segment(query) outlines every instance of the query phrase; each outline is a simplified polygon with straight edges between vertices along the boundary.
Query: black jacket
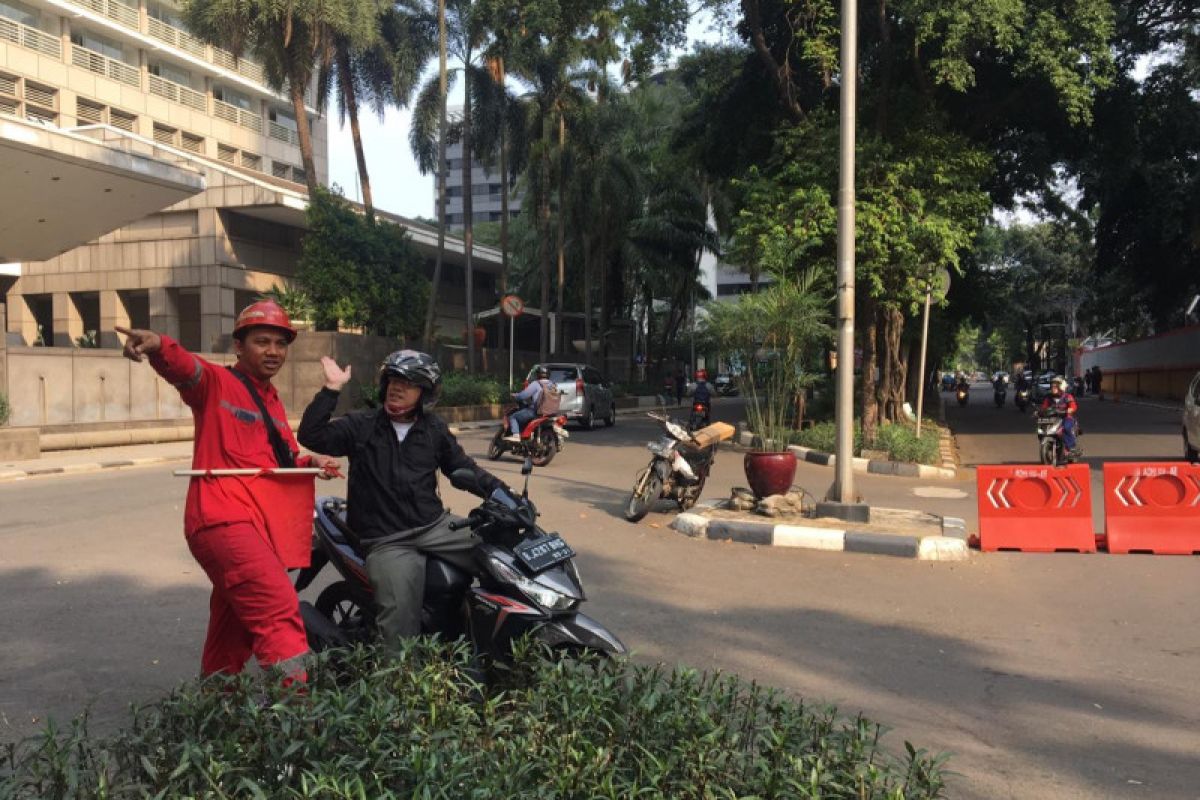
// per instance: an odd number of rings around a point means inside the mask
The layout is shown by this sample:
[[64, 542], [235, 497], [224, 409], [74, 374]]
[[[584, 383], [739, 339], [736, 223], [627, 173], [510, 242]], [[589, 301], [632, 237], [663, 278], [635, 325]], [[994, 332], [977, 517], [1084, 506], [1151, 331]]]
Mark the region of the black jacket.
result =
[[390, 420], [382, 409], [355, 412], [330, 420], [340, 393], [323, 387], [315, 396], [304, 412], [297, 438], [302, 445], [316, 452], [332, 456], [348, 456], [350, 461], [348, 485], [348, 523], [362, 539], [371, 539], [430, 524], [438, 519], [445, 510], [438, 491], [437, 469], [448, 475], [461, 467], [474, 471], [485, 495], [504, 485], [501, 481], [479, 467], [464, 451], [441, 418], [433, 414], [420, 414], [403, 442], [399, 442]]

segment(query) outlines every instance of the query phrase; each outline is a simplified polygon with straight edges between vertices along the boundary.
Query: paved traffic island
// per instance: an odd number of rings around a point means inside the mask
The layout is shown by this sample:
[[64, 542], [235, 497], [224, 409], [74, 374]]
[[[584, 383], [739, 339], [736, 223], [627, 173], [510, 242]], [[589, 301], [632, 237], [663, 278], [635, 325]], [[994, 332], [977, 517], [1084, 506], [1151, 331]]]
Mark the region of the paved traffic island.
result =
[[[738, 510], [736, 490], [732, 500], [710, 501], [678, 515], [670, 525], [673, 529], [690, 537], [732, 541], [749, 544], [883, 555], [934, 561], [961, 561], [970, 557], [964, 520], [902, 509], [871, 507], [871, 522], [848, 525], [842, 520], [814, 516], [810, 510], [795, 509], [769, 517], [756, 510]], [[787, 506], [788, 502], [767, 498], [764, 502], [769, 507]]]

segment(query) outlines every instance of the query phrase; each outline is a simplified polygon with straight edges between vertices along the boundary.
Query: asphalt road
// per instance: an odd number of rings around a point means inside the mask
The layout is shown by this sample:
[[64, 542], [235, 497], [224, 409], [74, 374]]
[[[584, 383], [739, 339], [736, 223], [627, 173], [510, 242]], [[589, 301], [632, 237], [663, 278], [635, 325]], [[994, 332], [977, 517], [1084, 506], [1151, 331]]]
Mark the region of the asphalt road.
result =
[[[616, 428], [574, 432], [567, 448], [530, 483], [547, 528], [560, 530], [576, 550], [589, 597], [587, 611], [619, 634], [640, 659], [735, 671], [809, 699], [836, 703], [847, 715], [862, 712], [892, 728], [884, 742], [899, 753], [905, 741], [952, 754], [952, 798], [1200, 798], [1200, 709], [1196, 702], [1200, 663], [1200, 561], [1188, 558], [1002, 554], [976, 554], [969, 563], [941, 564], [853, 554], [774, 549], [687, 539], [669, 529], [667, 508], [632, 526], [618, 517], [635, 472], [648, 458], [642, 444], [656, 434], [651, 422], [622, 417]], [[164, 466], [0, 483], [0, 642], [0, 742], [35, 732], [48, 715], [63, 720], [90, 705], [94, 726], [111, 730], [130, 701], [150, 699], [196, 672], [206, 613], [208, 582], [187, 553], [180, 530], [184, 484]], [[961, 438], [966, 458], [973, 452], [1030, 453], [1032, 433], [1013, 411], [970, 407], [982, 428]], [[861, 476], [857, 486], [876, 505], [921, 507], [952, 514], [971, 500], [923, 500], [915, 493], [933, 487], [970, 492], [970, 479], [947, 483]], [[716, 497], [743, 483], [740, 453], [722, 451], [705, 495]], [[825, 492], [833, 473], [825, 468], [802, 464], [796, 480], [814, 493]], [[482, 458], [489, 432], [464, 434], [467, 450]], [[493, 467], [510, 484], [520, 481], [518, 461], [504, 460]], [[471, 508], [472, 499], [446, 488], [448, 503], [459, 513]], [[1012, 431], [994, 433], [986, 423], [1008, 416]], [[718, 404], [717, 418], [737, 415], [737, 405]], [[343, 488], [335, 482], [320, 487], [337, 494]]]
[[[1178, 461], [1183, 457], [1181, 411], [1173, 408], [1098, 400], [1095, 396], [1079, 397], [1079, 423], [1084, 433], [1077, 441], [1084, 454], [1080, 462], [1091, 467], [1093, 519], [1097, 532], [1104, 532], [1103, 463], [1110, 462], [1151, 461]], [[980, 464], [1038, 463], [1039, 455], [1033, 408], [1019, 414], [1013, 401], [1014, 392], [1008, 391], [1004, 407], [996, 408], [992, 386], [987, 383], [972, 384], [968, 405], [959, 407], [952, 392], [945, 393], [947, 422], [955, 432], [962, 466], [971, 467]]]

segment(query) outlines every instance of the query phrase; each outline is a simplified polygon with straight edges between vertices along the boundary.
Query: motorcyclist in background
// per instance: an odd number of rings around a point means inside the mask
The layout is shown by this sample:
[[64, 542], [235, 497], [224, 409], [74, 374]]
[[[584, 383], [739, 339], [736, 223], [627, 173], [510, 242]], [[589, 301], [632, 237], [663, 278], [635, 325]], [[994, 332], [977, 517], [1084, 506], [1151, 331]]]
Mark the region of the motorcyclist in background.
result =
[[707, 375], [706, 370], [701, 369], [696, 371], [695, 376], [696, 384], [693, 393], [693, 400], [708, 405], [711, 401], [711, 390], [707, 380]]
[[1043, 399], [1039, 410], [1044, 413], [1052, 411], [1063, 415], [1063, 442], [1071, 456], [1080, 456], [1076, 438], [1078, 405], [1073, 395], [1067, 391], [1067, 380], [1061, 376], [1057, 376], [1051, 381], [1050, 394]]
[[544, 366], [538, 366], [536, 374], [536, 380], [532, 381], [519, 393], [513, 393], [512, 397], [522, 406], [510, 416], [510, 422], [511, 434], [505, 437], [505, 441], [519, 444], [521, 431], [524, 426], [537, 417], [537, 411], [542, 394], [549, 379], [549, 369]]

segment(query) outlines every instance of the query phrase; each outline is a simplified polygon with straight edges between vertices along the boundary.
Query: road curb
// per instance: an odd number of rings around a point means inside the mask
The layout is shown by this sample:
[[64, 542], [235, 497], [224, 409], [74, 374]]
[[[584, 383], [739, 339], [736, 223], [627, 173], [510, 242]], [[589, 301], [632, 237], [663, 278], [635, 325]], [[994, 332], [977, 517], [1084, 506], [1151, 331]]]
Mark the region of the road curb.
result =
[[55, 467], [39, 467], [23, 470], [10, 470], [0, 471], [0, 482], [16, 481], [48, 476], [86, 473], [104, 470], [137, 467], [172, 462], [184, 461], [190, 459], [190, 455], [143, 457], [138, 458], [69, 464]]
[[718, 519], [691, 512], [683, 512], [676, 517], [669, 527], [690, 537], [719, 541], [731, 541], [745, 544], [879, 555], [934, 561], [961, 561], [970, 558], [964, 522], [957, 518], [943, 518], [941, 535], [920, 536], [861, 530], [742, 520]]
[[[857, 473], [890, 476], [938, 479], [957, 479], [957, 469], [905, 462], [852, 457], [852, 470]], [[835, 467], [837, 459], [836, 455], [797, 445], [789, 445], [788, 449], [794, 453], [799, 461], [824, 466]], [[741, 446], [749, 448], [754, 446], [755, 435], [749, 431], [741, 431], [738, 435], [738, 442]], [[943, 463], [946, 463], [943, 451]]]

